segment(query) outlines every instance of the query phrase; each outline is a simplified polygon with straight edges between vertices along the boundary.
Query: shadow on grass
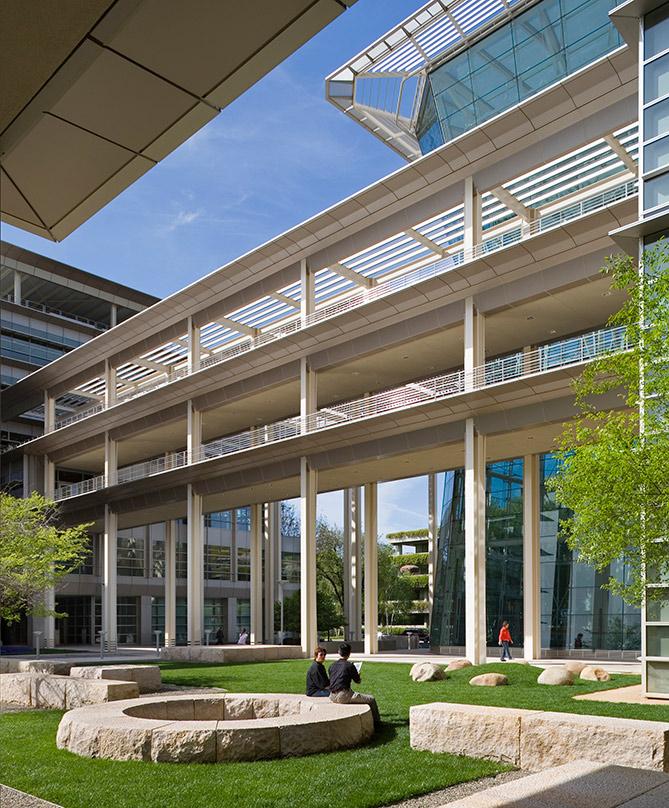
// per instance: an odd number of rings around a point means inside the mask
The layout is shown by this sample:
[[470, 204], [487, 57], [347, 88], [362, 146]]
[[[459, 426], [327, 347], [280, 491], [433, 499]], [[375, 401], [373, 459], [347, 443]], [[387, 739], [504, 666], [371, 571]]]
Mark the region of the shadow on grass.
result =
[[390, 721], [382, 720], [381, 726], [375, 732], [367, 747], [379, 747], [387, 745], [393, 742], [396, 738], [398, 733], [397, 728], [406, 726], [406, 722], [399, 720], [395, 721], [391, 720]]

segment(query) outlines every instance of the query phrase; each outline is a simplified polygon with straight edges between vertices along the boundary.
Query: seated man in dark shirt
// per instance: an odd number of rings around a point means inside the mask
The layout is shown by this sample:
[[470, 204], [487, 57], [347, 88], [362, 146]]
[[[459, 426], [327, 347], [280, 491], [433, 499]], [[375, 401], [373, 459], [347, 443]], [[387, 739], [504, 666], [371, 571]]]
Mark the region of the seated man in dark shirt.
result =
[[307, 672], [306, 679], [306, 696], [327, 697], [330, 695], [330, 680], [324, 665], [324, 661], [326, 656], [326, 649], [319, 646], [314, 650], [314, 661]]
[[356, 692], [351, 689], [351, 682], [361, 683], [361, 677], [355, 665], [349, 661], [351, 646], [347, 643], [343, 643], [339, 649], [339, 659], [329, 668], [330, 682], [330, 700], [335, 703], [346, 704], [350, 703], [369, 704], [372, 713], [375, 728], [380, 727], [380, 717], [378, 707], [373, 696]]

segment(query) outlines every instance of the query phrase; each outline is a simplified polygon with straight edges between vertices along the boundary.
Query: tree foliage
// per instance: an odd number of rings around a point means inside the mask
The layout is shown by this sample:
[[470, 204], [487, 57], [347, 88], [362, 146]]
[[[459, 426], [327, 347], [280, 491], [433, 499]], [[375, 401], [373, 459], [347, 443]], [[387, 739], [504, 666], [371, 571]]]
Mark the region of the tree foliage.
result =
[[580, 559], [601, 570], [624, 557], [627, 567], [624, 581], [611, 577], [605, 587], [632, 605], [641, 605], [645, 597], [666, 597], [666, 590], [646, 588], [644, 566], [650, 583], [669, 580], [669, 247], [662, 241], [643, 254], [641, 274], [637, 262], [626, 256], [610, 257], [602, 271], [611, 279], [613, 289], [626, 291], [626, 302], [608, 324], [627, 327], [630, 350], [613, 353], [589, 364], [574, 385], [580, 417], [566, 426], [560, 440], [561, 470], [550, 484], [560, 502], [574, 513], [561, 523], [562, 534], [571, 548], [578, 551]]
[[55, 503], [35, 493], [24, 499], [18, 499], [6, 493], [0, 492], [0, 619], [10, 623], [19, 620], [23, 613], [40, 615], [57, 614], [45, 606], [43, 594], [46, 590], [56, 585], [63, 576], [77, 569], [87, 557], [89, 550], [88, 524], [62, 529], [57, 526], [58, 509]]
[[378, 543], [378, 607], [383, 624], [389, 626], [404, 619], [412, 611], [415, 594], [415, 585], [411, 580], [417, 576], [401, 575], [395, 560], [396, 556], [393, 549], [389, 544]]

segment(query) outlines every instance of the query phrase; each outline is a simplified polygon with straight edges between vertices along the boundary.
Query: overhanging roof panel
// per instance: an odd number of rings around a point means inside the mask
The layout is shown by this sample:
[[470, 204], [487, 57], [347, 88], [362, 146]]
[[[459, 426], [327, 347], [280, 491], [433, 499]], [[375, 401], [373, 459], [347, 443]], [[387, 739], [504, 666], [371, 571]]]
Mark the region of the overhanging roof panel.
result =
[[8, 0], [0, 5], [0, 50], [3, 54], [0, 117], [0, 147], [3, 169], [2, 219], [52, 240], [61, 240], [211, 119], [228, 104], [356, 0], [248, 0], [224, 3], [219, 0], [103, 0], [57, 4], [36, 16], [28, 3]]

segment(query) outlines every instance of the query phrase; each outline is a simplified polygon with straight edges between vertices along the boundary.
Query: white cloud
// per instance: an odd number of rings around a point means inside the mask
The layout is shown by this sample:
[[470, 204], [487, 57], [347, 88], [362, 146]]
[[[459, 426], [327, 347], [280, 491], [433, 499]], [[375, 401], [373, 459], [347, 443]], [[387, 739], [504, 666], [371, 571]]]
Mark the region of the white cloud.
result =
[[167, 226], [168, 231], [172, 231], [179, 227], [192, 224], [195, 221], [201, 217], [202, 210], [192, 211], [181, 210], [172, 219]]

